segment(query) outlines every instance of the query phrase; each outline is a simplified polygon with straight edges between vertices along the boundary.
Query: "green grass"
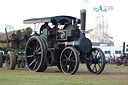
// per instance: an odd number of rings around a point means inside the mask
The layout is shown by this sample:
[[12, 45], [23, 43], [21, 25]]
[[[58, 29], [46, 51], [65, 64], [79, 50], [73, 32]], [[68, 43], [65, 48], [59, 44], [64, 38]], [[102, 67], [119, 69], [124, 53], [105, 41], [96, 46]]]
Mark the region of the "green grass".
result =
[[[85, 66], [86, 65], [81, 65], [77, 73], [73, 75], [66, 75], [58, 70], [56, 67], [52, 67], [48, 68], [45, 72], [36, 72], [38, 73], [28, 71], [27, 69], [21, 69], [17, 68], [14, 70], [7, 70], [5, 67], [1, 68], [0, 69], [0, 85], [127, 85], [128, 83], [127, 78], [128, 80], [128, 73], [127, 69], [126, 72], [121, 71], [117, 71], [121, 69], [119, 68], [121, 67], [117, 67], [114, 65], [107, 65], [106, 68], [103, 73], [99, 75], [95, 75], [89, 72]], [[127, 66], [126, 68], [128, 69]], [[118, 72], [113, 72], [116, 71]], [[120, 68], [122, 69], [122, 67]]]

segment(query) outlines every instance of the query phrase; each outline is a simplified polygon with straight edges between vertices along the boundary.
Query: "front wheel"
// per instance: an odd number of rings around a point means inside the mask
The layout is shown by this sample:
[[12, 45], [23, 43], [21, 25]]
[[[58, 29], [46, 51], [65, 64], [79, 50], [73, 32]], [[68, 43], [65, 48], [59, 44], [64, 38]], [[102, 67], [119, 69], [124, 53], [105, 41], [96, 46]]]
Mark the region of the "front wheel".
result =
[[61, 54], [60, 59], [60, 66], [62, 71], [66, 74], [72, 75], [73, 74], [78, 70], [80, 60], [79, 57], [78, 53], [76, 49], [72, 47], [68, 47], [64, 49]]
[[87, 54], [88, 56], [87, 57], [87, 61], [86, 65], [89, 71], [95, 74], [99, 74], [104, 70], [105, 66], [105, 56], [101, 49], [97, 48], [92, 48], [92, 50]]

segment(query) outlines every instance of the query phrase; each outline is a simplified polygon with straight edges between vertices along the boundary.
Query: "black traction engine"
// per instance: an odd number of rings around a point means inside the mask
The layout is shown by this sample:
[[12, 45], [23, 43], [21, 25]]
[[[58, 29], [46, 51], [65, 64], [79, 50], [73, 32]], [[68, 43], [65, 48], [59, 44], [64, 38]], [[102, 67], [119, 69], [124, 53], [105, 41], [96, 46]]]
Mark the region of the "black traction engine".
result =
[[89, 71], [96, 74], [100, 74], [104, 69], [105, 65], [105, 57], [102, 51], [98, 48], [92, 48], [92, 44], [90, 40], [85, 36], [86, 30], [85, 32], [86, 20], [86, 10], [81, 10], [80, 15], [81, 13], [81, 19], [76, 18], [71, 16], [58, 16], [42, 18], [36, 18], [24, 20], [24, 24], [31, 24], [42, 23], [42, 26], [40, 27], [40, 31], [39, 33], [35, 32], [31, 38], [28, 41], [25, 48], [26, 64], [29, 70], [35, 72], [42, 72], [46, 70], [48, 66], [57, 66], [59, 70], [65, 73], [66, 74], [73, 74], [78, 70], [80, 62], [81, 63], [85, 63]]

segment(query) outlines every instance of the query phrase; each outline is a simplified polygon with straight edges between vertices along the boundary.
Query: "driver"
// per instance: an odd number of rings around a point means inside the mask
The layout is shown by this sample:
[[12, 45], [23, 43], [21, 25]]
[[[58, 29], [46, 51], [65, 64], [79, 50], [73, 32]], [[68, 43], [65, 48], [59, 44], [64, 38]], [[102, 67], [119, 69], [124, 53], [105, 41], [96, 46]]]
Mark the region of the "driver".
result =
[[43, 32], [44, 27], [45, 28], [49, 29], [51, 27], [48, 25], [48, 21], [47, 23], [43, 24], [40, 29], [40, 34], [44, 33]]

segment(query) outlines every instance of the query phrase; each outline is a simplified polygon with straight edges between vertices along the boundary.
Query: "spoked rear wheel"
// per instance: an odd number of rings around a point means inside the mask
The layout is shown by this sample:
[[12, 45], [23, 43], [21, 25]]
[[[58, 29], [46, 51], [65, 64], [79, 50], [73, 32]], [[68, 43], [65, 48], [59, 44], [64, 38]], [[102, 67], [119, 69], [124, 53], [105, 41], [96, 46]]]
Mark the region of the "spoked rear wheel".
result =
[[101, 49], [97, 48], [91, 48], [93, 49], [89, 52], [91, 53], [88, 53], [88, 59], [86, 64], [89, 71], [95, 74], [99, 74], [104, 70], [105, 66], [105, 56]]
[[46, 43], [38, 36], [34, 36], [32, 37], [31, 37], [27, 43], [25, 50], [26, 64], [29, 70], [35, 72], [41, 72], [46, 70], [47, 66], [45, 60], [46, 48], [44, 43]]
[[80, 60], [79, 57], [78, 53], [76, 49], [72, 47], [68, 47], [64, 49], [61, 54], [60, 59], [60, 66], [62, 71], [66, 74], [72, 75], [73, 74], [78, 70]]

